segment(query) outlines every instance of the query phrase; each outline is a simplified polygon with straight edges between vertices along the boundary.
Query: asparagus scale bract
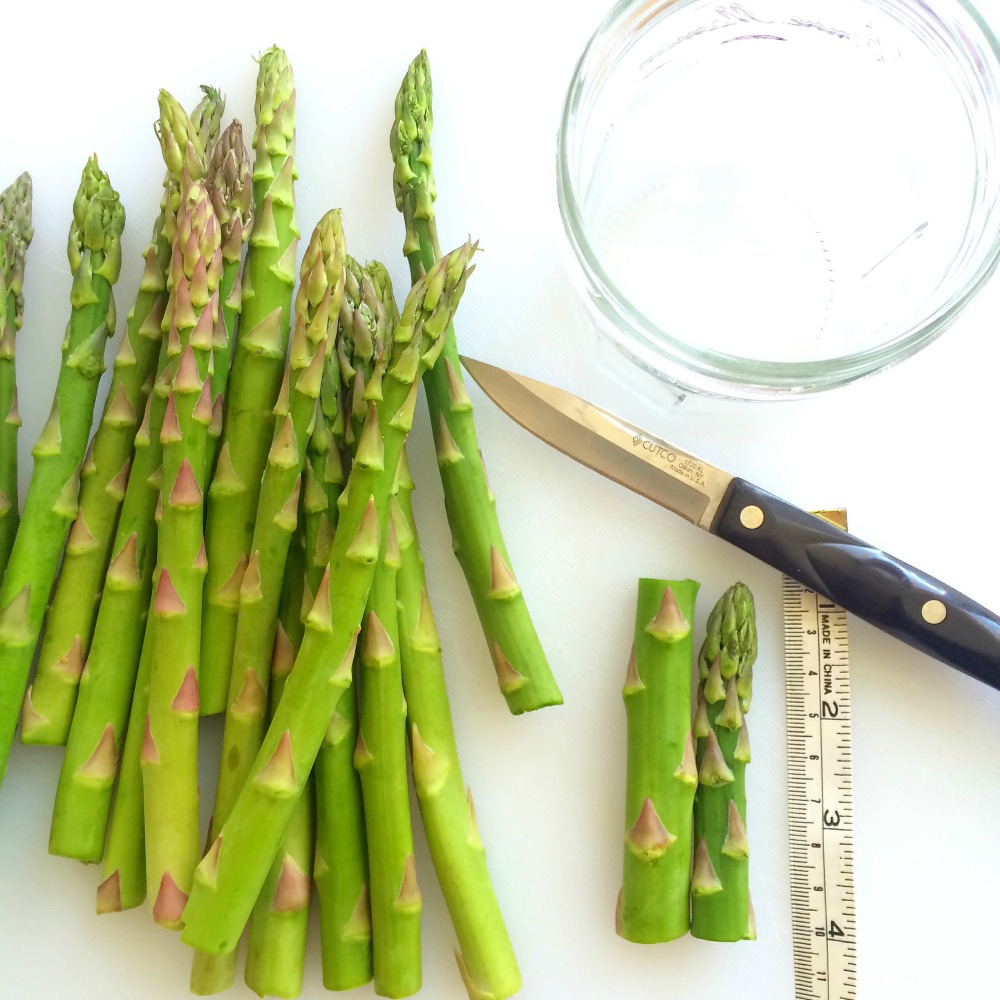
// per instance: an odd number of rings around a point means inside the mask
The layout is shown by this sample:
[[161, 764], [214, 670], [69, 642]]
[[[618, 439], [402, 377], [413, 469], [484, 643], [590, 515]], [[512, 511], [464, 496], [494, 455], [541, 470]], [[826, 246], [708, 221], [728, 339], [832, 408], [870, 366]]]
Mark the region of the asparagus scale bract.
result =
[[[45, 625], [35, 677], [26, 697], [20, 737], [24, 743], [60, 745], [67, 741], [83, 668], [88, 654], [121, 506], [126, 492], [135, 439], [158, 368], [163, 317], [167, 302], [166, 272], [169, 267], [174, 213], [179, 192], [177, 161], [182, 151], [189, 162], [188, 169], [199, 177], [202, 167], [190, 158], [203, 159], [208, 134], [200, 135], [197, 126], [168, 93], [160, 92], [158, 129], [165, 156], [175, 163], [165, 182], [167, 193], [145, 256], [145, 271], [115, 360], [106, 403], [82, 474], [78, 512], [70, 533]], [[206, 134], [223, 111], [224, 101], [214, 88], [204, 87], [207, 113], [203, 118]]]
[[695, 937], [716, 941], [737, 941], [757, 937], [749, 889], [749, 849], [746, 830], [745, 770], [751, 756], [745, 714], [750, 704], [752, 668], [758, 650], [753, 596], [745, 584], [736, 583], [723, 594], [710, 613], [698, 663], [701, 684], [693, 734], [697, 737], [699, 782], [694, 805], [694, 859], [691, 888], [691, 931]]
[[412, 423], [421, 368], [434, 364], [447, 326], [463, 292], [475, 246], [467, 243], [436, 263], [411, 289], [395, 332], [390, 358], [381, 385], [381, 400], [372, 401], [346, 488], [328, 570], [306, 619], [303, 643], [248, 779], [228, 819], [198, 869], [185, 913], [182, 940], [203, 951], [221, 952], [233, 949], [239, 939], [309, 774], [340, 697], [350, 682], [355, 647], [388, 519], [389, 498], [403, 445]]
[[[511, 711], [516, 714], [562, 703], [562, 697], [544, 653], [508, 555], [478, 443], [471, 401], [464, 387], [454, 327], [448, 328], [442, 348], [442, 361], [423, 376], [454, 549], [466, 577], [484, 631], [501, 690]], [[397, 96], [390, 144], [394, 162], [393, 184], [397, 208], [402, 212], [406, 227], [404, 248], [413, 281], [440, 255], [434, 209], [436, 193], [431, 166], [431, 80], [427, 54], [422, 51], [411, 63]]]
[[[144, 725], [147, 678], [136, 684], [145, 633], [157, 550], [156, 510], [160, 495], [162, 450], [160, 436], [170, 385], [166, 338], [162, 336], [167, 309], [170, 262], [183, 174], [201, 175], [203, 148], [213, 143], [222, 105], [217, 91], [205, 87], [205, 94], [188, 121], [168, 93], [160, 93], [161, 115], [156, 132], [168, 166], [160, 215], [154, 228], [154, 254], [148, 250], [137, 303], [147, 295], [162, 298], [163, 305], [150, 313], [161, 326], [157, 375], [134, 439], [134, 450], [89, 649], [60, 772], [49, 842], [49, 852], [87, 862], [99, 862], [104, 854], [115, 774], [122, 771], [115, 811], [120, 831], [110, 839], [111, 859], [98, 905], [113, 910], [138, 905], [146, 895], [141, 835], [142, 801], [138, 759]], [[139, 723], [133, 732], [131, 754], [122, 751], [134, 689]], [[129, 858], [123, 872], [119, 859]]]
[[693, 800], [698, 781], [691, 721], [692, 623], [699, 584], [691, 580], [673, 581], [641, 579], [638, 588], [633, 647], [623, 691], [627, 720], [627, 757], [623, 884], [616, 915], [616, 931], [627, 940], [642, 943], [665, 942], [685, 935], [689, 928], [689, 883]]
[[81, 472], [87, 447], [100, 377], [105, 368], [104, 351], [115, 324], [115, 309], [112, 288], [119, 276], [125, 213], [118, 196], [94, 156], [87, 162], [74, 203], [67, 251], [73, 279], [70, 295], [71, 314], [62, 348], [62, 360], [50, 416], [32, 450], [35, 461], [22, 518], [0, 592], [0, 777], [5, 770], [39, 632], [70, 524], [76, 516]]
[[15, 366], [15, 336], [22, 326], [24, 303], [22, 290], [26, 252], [32, 238], [31, 211], [32, 188], [30, 174], [22, 173], [0, 196], [0, 579], [2, 579], [14, 542], [20, 518], [19, 509], [17, 440], [21, 421], [18, 408]]
[[208, 568], [205, 586], [201, 714], [213, 714], [225, 711], [239, 610], [240, 587], [248, 564], [261, 483], [275, 424], [274, 409], [283, 377], [289, 334], [298, 235], [294, 202], [295, 93], [292, 69], [283, 50], [273, 47], [260, 57], [256, 91], [253, 182], [254, 222], [243, 272], [241, 313], [226, 402], [222, 440], [207, 503]]

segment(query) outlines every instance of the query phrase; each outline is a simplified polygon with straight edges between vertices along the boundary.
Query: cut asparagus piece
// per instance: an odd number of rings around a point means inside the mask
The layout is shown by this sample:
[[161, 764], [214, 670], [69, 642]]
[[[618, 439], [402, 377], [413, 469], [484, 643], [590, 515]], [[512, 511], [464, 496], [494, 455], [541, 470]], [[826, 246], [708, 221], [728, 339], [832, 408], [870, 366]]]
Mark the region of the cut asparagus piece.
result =
[[260, 488], [275, 424], [274, 409], [283, 377], [290, 328], [298, 230], [295, 215], [293, 187], [294, 177], [295, 94], [292, 69], [283, 50], [273, 46], [260, 57], [256, 91], [253, 183], [254, 223], [243, 273], [240, 330], [234, 354], [218, 460], [207, 503], [208, 574], [206, 578], [202, 659], [201, 712], [206, 715], [225, 711], [237, 625], [240, 587], [249, 559]]
[[709, 615], [706, 637], [699, 652], [699, 713], [704, 709], [701, 725], [697, 727], [699, 782], [694, 805], [694, 860], [691, 891], [691, 930], [694, 937], [716, 941], [736, 941], [756, 938], [749, 891], [749, 850], [746, 832], [745, 770], [750, 758], [744, 703], [749, 701], [749, 691], [745, 686], [758, 650], [753, 596], [745, 584], [736, 583], [723, 594]]
[[247, 920], [316, 757], [340, 697], [350, 682], [354, 651], [388, 517], [389, 497], [402, 448], [412, 423], [421, 368], [435, 363], [443, 335], [464, 289], [475, 247], [467, 243], [436, 263], [411, 290], [396, 330], [388, 368], [380, 381], [382, 398], [371, 406], [346, 488], [328, 571], [308, 615], [302, 647], [248, 779], [228, 819], [199, 868], [184, 915], [183, 941], [202, 950], [221, 953], [234, 947]]
[[[166, 275], [170, 264], [171, 243], [167, 235], [179, 200], [180, 174], [169, 170], [164, 183], [165, 195], [149, 246], [144, 253], [145, 269], [114, 365], [106, 402], [81, 479], [79, 507], [68, 541], [48, 612], [34, 680], [28, 691], [21, 729], [22, 743], [61, 745], [67, 741], [82, 672], [88, 654], [132, 459], [137, 429], [158, 370], [163, 318], [167, 303]], [[176, 165], [176, 151], [185, 150], [183, 169], [199, 174], [204, 170], [205, 138], [169, 93], [160, 91], [158, 132], [165, 157]], [[224, 101], [215, 89], [206, 88], [204, 120], [212, 123], [223, 113]]]
[[[162, 451], [160, 436], [171, 380], [167, 362], [167, 338], [160, 337], [158, 377], [134, 442], [134, 453], [88, 655], [59, 778], [49, 845], [49, 852], [89, 862], [100, 861], [104, 851], [116, 764], [121, 758], [123, 776], [115, 810], [122, 810], [121, 828], [110, 840], [116, 854], [134, 858], [126, 849], [127, 839], [141, 823], [141, 788], [127, 787], [140, 781], [138, 757], [144, 725], [148, 669], [142, 684], [135, 684], [144, 644], [157, 550], [156, 508], [160, 496]], [[166, 264], [153, 272], [147, 252], [147, 267], [142, 280], [146, 291], [167, 295], [170, 259], [168, 234], [174, 235], [184, 169], [199, 170], [199, 150], [214, 141], [222, 104], [213, 88], [204, 88], [205, 94], [186, 124], [169, 95], [160, 95], [165, 113], [157, 130], [168, 169], [157, 232], [157, 249], [166, 246]], [[134, 690], [139, 722], [131, 750], [122, 750]], [[132, 891], [127, 875], [122, 875], [122, 897], [128, 905], [139, 905], [145, 892]], [[176, 134], [197, 137], [198, 143], [189, 137], [183, 157], [176, 154]], [[95, 777], [90, 762], [96, 754], [104, 772]], [[133, 802], [139, 804], [139, 821], [128, 811]], [[118, 870], [113, 858], [108, 877]]]
[[398, 506], [394, 513], [400, 526], [401, 564], [398, 576], [400, 650], [415, 789], [431, 856], [458, 940], [456, 958], [470, 997], [487, 996], [500, 1000], [517, 993], [521, 985], [520, 972], [489, 875], [484, 846], [477, 827], [472, 796], [462, 778], [443, 669], [441, 650], [427, 589], [412, 504], [413, 486], [404, 453], [397, 481]]
[[87, 447], [100, 377], [105, 368], [104, 351], [116, 321], [112, 288], [119, 277], [125, 213], [118, 196], [94, 156], [87, 162], [74, 203], [67, 253], [73, 278], [70, 295], [71, 315], [62, 347], [62, 360], [50, 416], [33, 449], [35, 463], [21, 521], [0, 590], [0, 779], [5, 771], [39, 632], [70, 524], [76, 515], [80, 475]]
[[628, 940], [640, 943], [667, 942], [688, 933], [692, 814], [697, 777], [691, 719], [692, 653], [692, 625], [699, 583], [692, 581], [639, 580], [633, 645], [623, 690], [627, 721], [627, 763], [623, 882], [616, 918], [616, 931]]
[[[478, 443], [471, 402], [464, 388], [454, 328], [449, 326], [442, 349], [442, 361], [423, 376], [455, 553], [462, 567], [482, 625], [502, 693], [514, 714], [563, 703], [561, 693], [550, 669], [506, 549]], [[431, 167], [431, 81], [428, 57], [423, 50], [412, 62], [397, 94], [390, 144], [394, 162], [393, 184], [397, 208], [402, 212], [407, 230], [403, 249], [414, 281], [440, 255], [434, 211], [435, 188]]]
[[171, 386], [160, 436], [163, 452], [161, 506], [155, 591], [151, 610], [154, 634], [145, 735], [141, 757], [146, 843], [147, 891], [156, 923], [178, 930], [201, 846], [198, 809], [198, 688], [202, 600], [205, 570], [203, 516], [208, 430], [212, 417], [210, 370], [214, 331], [219, 311], [218, 286], [222, 271], [221, 230], [205, 184], [193, 181], [182, 194], [171, 263], [168, 345]]
[[15, 366], [15, 338], [22, 325], [24, 303], [22, 290], [26, 252], [33, 236], [31, 221], [32, 188], [30, 175], [23, 172], [0, 196], [0, 579], [2, 579], [14, 542], [20, 518], [19, 506], [17, 438], [21, 421], [18, 408]]

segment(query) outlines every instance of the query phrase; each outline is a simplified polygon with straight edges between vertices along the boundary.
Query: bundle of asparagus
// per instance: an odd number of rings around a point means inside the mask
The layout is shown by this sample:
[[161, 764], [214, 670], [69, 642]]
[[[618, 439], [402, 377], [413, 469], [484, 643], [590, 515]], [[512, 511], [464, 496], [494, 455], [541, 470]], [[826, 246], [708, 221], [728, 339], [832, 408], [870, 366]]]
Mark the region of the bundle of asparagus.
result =
[[[259, 58], [252, 168], [237, 120], [221, 131], [225, 100], [210, 86], [190, 115], [163, 90], [156, 130], [166, 168], [162, 201], [97, 428], [89, 437], [107, 340], [113, 333], [124, 211], [94, 157], [84, 171], [71, 228], [72, 312], [52, 414], [35, 448], [35, 469], [0, 594], [0, 766], [4, 765], [19, 715], [23, 743], [66, 745], [50, 830], [49, 852], [104, 866], [95, 904], [102, 914], [148, 904], [154, 920], [194, 947], [191, 991], [210, 995], [233, 983], [239, 939], [250, 926], [245, 980], [259, 995], [297, 996], [301, 989], [312, 881], [319, 899], [324, 984], [340, 991], [372, 980], [382, 996], [411, 996], [421, 985], [421, 907], [409, 803], [408, 759], [433, 861], [456, 930], [458, 970], [471, 997], [507, 998], [520, 988], [520, 975], [490, 878], [471, 796], [462, 780], [434, 618], [420, 554], [406, 446], [421, 382], [427, 389], [452, 528], [504, 693], [514, 713], [561, 702], [512, 571], [483, 471], [451, 322], [474, 266], [474, 241], [441, 255], [431, 209], [429, 72], [424, 52], [413, 62], [400, 88], [392, 137], [397, 202], [406, 220], [412, 282], [400, 311], [386, 267], [349, 256], [338, 209], [316, 224], [296, 274], [295, 86], [287, 55], [274, 46]], [[16, 422], [12, 359], [30, 217], [30, 184], [24, 177], [0, 199], [2, 343], [0, 381], [8, 427]], [[205, 850], [198, 814], [199, 715], [222, 712], [226, 716], [214, 812]], [[0, 502], [0, 542], [18, 516], [6, 436]]]

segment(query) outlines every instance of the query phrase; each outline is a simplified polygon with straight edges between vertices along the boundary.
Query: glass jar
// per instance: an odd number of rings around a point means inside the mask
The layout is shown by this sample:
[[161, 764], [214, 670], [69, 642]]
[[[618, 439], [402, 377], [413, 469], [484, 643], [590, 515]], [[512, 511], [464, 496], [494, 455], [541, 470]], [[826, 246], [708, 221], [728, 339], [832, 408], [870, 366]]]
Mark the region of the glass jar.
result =
[[565, 102], [557, 149], [558, 198], [573, 270], [603, 334], [636, 365], [681, 390], [733, 398], [785, 398], [822, 391], [873, 374], [912, 355], [944, 331], [990, 276], [1000, 258], [1000, 172], [997, 127], [1000, 122], [1000, 46], [980, 12], [961, 0], [776, 0], [623, 0], [606, 16], [578, 62]]

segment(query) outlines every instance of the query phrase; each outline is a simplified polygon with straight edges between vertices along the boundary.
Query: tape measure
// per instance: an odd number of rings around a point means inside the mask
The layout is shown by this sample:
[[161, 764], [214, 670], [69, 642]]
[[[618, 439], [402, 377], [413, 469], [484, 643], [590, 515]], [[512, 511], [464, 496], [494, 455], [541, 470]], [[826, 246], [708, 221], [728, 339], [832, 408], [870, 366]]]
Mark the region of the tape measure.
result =
[[[856, 933], [853, 876], [853, 831], [850, 687], [847, 615], [842, 608], [791, 578], [782, 577], [786, 691], [786, 723], [792, 919], [796, 1000], [856, 1000]], [[824, 518], [846, 529], [845, 512], [819, 512]]]

